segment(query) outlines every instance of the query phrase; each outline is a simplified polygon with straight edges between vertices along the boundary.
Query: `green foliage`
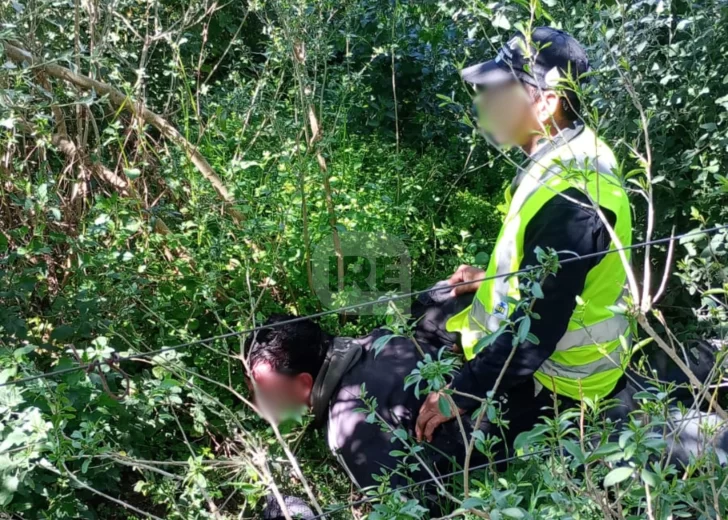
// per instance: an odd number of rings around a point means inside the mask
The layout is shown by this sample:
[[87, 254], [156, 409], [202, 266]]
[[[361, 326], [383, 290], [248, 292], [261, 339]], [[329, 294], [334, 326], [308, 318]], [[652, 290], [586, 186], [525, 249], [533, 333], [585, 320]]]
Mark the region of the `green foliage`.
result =
[[[320, 310], [307, 270], [312, 254], [334, 233], [375, 232], [402, 237], [412, 260], [412, 288], [419, 289], [447, 276], [462, 262], [484, 266], [499, 228], [502, 194], [520, 157], [514, 152], [493, 152], [478, 140], [470, 119], [470, 95], [456, 73], [464, 64], [490, 57], [511, 31], [535, 23], [562, 25], [586, 44], [596, 72], [585, 94], [587, 117], [615, 147], [633, 189], [654, 186], [656, 236], [728, 221], [728, 60], [728, 7], [718, 0], [696, 2], [512, 1], [488, 3], [453, 0], [412, 2], [354, 1], [152, 2], [30, 2], [0, 1], [0, 41], [28, 49], [36, 58], [111, 85], [134, 103], [155, 110], [204, 156], [232, 197], [226, 204], [186, 150], [154, 125], [113, 104], [110, 95], [76, 85], [4, 55], [0, 87], [0, 383], [69, 368], [77, 361], [99, 361], [249, 328], [273, 312], [307, 313]], [[208, 518], [219, 514], [251, 518], [274, 481], [291, 494], [305, 495], [272, 428], [252, 412], [240, 359], [245, 339], [231, 337], [123, 365], [124, 374], [103, 363], [98, 370], [75, 372], [0, 388], [0, 512], [27, 518], [115, 518], [140, 516], [104, 498], [99, 492], [162, 518]], [[461, 507], [489, 511], [491, 518], [599, 517], [604, 514], [591, 495], [574, 489], [618, 488], [625, 513], [644, 517], [646, 485], [651, 489], [655, 518], [716, 513], [726, 503], [725, 490], [711, 494], [710, 483], [725, 478], [725, 469], [698, 460], [685, 479], [671, 465], [651, 461], [661, 448], [645, 423], [631, 423], [623, 441], [582, 448], [572, 411], [530, 433], [524, 449], [550, 448], [550, 455], [534, 455], [499, 478], [486, 471], [473, 476], [472, 494]], [[677, 265], [660, 308], [683, 336], [726, 336], [727, 232], [687, 239], [676, 248]], [[302, 461], [302, 468], [322, 505], [349, 500], [350, 488], [325, 448], [324, 435], [297, 427], [281, 432]], [[442, 352], [438, 359], [424, 359], [406, 383], [421, 393], [445, 388], [458, 363]], [[427, 513], [410, 496], [396, 491], [375, 502], [368, 518], [425, 518]], [[351, 317], [344, 323], [331, 316], [322, 321], [328, 331], [356, 335], [381, 322], [379, 317]], [[645, 205], [635, 196], [637, 240], [644, 238]], [[664, 404], [645, 396], [645, 408], [658, 423]], [[386, 315], [394, 334], [407, 334], [401, 316]], [[489, 453], [498, 440], [478, 437], [475, 449]], [[314, 110], [322, 135], [312, 141], [309, 108]], [[529, 338], [529, 315], [513, 328], [521, 338]], [[594, 409], [588, 412], [595, 435], [605, 431]], [[482, 413], [498, 424], [498, 407], [490, 401]], [[596, 467], [588, 476], [573, 473], [584, 461]], [[538, 299], [541, 286], [532, 278], [526, 291]], [[651, 155], [651, 182], [646, 175], [647, 136]], [[406, 451], [403, 464], [413, 464], [413, 451]], [[374, 497], [389, 489], [385, 477]]]
[[[725, 36], [726, 5], [721, 2], [648, 2], [626, 5], [592, 2], [574, 4], [560, 3], [552, 13], [555, 17], [573, 21], [563, 23], [578, 38], [589, 43], [590, 56], [595, 73], [591, 107], [599, 112], [599, 126], [603, 134], [622, 144], [621, 157], [625, 158], [624, 170], [634, 186], [643, 186], [646, 181], [643, 175], [646, 156], [634, 154], [635, 150], [644, 150], [647, 136], [651, 147], [652, 181], [656, 209], [659, 214], [655, 227], [657, 235], [668, 236], [672, 226], [685, 230], [708, 223], [714, 225], [726, 223], [728, 194], [723, 174], [728, 161], [728, 108], [724, 103], [728, 74], [724, 44], [714, 44]], [[695, 297], [709, 288], [725, 282], [725, 272], [722, 268], [726, 237], [723, 232], [714, 237], [689, 239], [682, 243], [687, 248], [675, 274]], [[696, 326], [689, 310], [678, 317], [689, 322], [685, 325], [699, 333], [725, 326], [725, 318], [715, 315]], [[674, 307], [698, 307], [697, 297], [689, 298], [684, 291], [670, 291], [662, 304]], [[640, 223], [645, 220], [644, 206], [637, 204], [636, 208]], [[711, 256], [711, 268], [706, 269], [705, 256]], [[696, 248], [688, 244], [697, 241]], [[632, 100], [637, 97], [640, 107]]]
[[411, 385], [416, 396], [426, 395], [432, 392], [438, 392], [444, 389], [453, 375], [459, 364], [457, 358], [449, 354], [447, 349], [444, 347], [439, 350], [437, 359], [435, 361], [430, 354], [426, 354], [422, 360], [417, 362], [417, 367], [405, 379], [403, 388], [408, 389]]

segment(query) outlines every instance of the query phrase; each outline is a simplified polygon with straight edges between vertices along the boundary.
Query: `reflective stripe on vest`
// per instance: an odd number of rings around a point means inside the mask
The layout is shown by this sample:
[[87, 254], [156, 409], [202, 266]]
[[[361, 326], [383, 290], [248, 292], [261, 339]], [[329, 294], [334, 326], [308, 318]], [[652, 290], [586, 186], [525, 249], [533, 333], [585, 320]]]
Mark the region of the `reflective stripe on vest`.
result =
[[575, 366], [568, 365], [548, 359], [540, 367], [539, 371], [547, 376], [559, 376], [572, 379], [582, 379], [608, 370], [621, 369], [621, 349], [619, 347], [614, 351], [602, 356], [595, 361], [587, 364]]
[[[616, 315], [611, 318], [595, 324], [567, 332], [560, 339], [556, 346], [556, 351], [565, 351], [575, 347], [591, 344], [599, 344], [611, 341], [623, 334], [627, 329], [630, 322], [622, 315]], [[470, 324], [470, 331], [477, 341], [487, 335], [490, 330], [495, 331], [500, 326], [501, 320], [487, 313], [481, 301], [474, 299], [469, 315], [470, 320], [474, 320]], [[492, 325], [482, 326], [491, 322], [498, 319], [497, 325], [491, 329]]]
[[612, 390], [623, 373], [627, 360], [622, 349], [622, 343], [619, 339], [599, 347], [605, 351], [600, 357], [590, 363], [578, 365], [569, 365], [550, 359], [546, 360], [535, 374], [537, 381], [553, 392], [570, 397], [576, 400], [580, 400], [584, 397], [604, 396]]
[[611, 341], [617, 338], [627, 330], [629, 324], [627, 319], [622, 315], [615, 315], [615, 316], [601, 322], [582, 328], [566, 332], [559, 341], [556, 346], [556, 351], [565, 351], [575, 347], [590, 344], [600, 344]]
[[[487, 280], [482, 283], [471, 306], [448, 321], [447, 330], [461, 332], [461, 342], [467, 359], [472, 359], [476, 345], [480, 339], [497, 330], [514, 309], [508, 301], [520, 301], [519, 276], [507, 274], [518, 271], [524, 254], [523, 247], [524, 233], [529, 222], [546, 202], [570, 188], [576, 188], [587, 194], [600, 206], [613, 212], [617, 218], [615, 229], [621, 247], [631, 245], [631, 216], [628, 198], [613, 170], [617, 166], [613, 153], [586, 127], [579, 137], [544, 154], [539, 163], [531, 164], [513, 196], [508, 191], [506, 197], [507, 213], [486, 272]], [[577, 399], [610, 393], [621, 375], [622, 342], [619, 337], [627, 334], [628, 322], [623, 316], [614, 314], [609, 308], [621, 302], [626, 273], [618, 255], [612, 254], [604, 256], [588, 273], [580, 303], [575, 308], [566, 331], [557, 344], [555, 351], [535, 375], [542, 384], [557, 393]], [[611, 244], [612, 249], [619, 246]]]

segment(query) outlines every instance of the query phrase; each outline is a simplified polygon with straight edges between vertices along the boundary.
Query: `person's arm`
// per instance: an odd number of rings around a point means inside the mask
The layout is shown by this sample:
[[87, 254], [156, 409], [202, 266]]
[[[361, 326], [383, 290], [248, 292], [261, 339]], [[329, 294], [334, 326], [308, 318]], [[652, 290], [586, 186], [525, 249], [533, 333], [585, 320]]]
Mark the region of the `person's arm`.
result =
[[[531, 379], [542, 363], [554, 352], [557, 343], [566, 330], [576, 302], [576, 298], [583, 290], [588, 271], [598, 262], [598, 258], [565, 264], [542, 284], [544, 298], [535, 301], [533, 311], [541, 316], [539, 320], [532, 320], [530, 332], [538, 338], [539, 344], [534, 344], [527, 341], [519, 345], [505, 372], [498, 390], [502, 391]], [[536, 247], [574, 253], [579, 256], [608, 251], [610, 240], [606, 227], [595, 211], [570, 201], [563, 197], [556, 196], [544, 205], [529, 223], [524, 234], [524, 256], [520, 268], [538, 265], [535, 252]], [[495, 342], [478, 353], [475, 358], [467, 362], [451, 383], [451, 388], [460, 392], [483, 398], [492, 390], [512, 350], [512, 333], [504, 333]], [[417, 440], [431, 440], [434, 430], [441, 424], [451, 419], [440, 412], [438, 404], [438, 393], [432, 393], [426, 399], [420, 410], [416, 425]], [[464, 413], [477, 407], [480, 402], [461, 395], [454, 395], [453, 399], [459, 409], [457, 413]], [[586, 197], [577, 189], [569, 189], [563, 193], [570, 198], [588, 204]], [[602, 208], [610, 223], [614, 223], [614, 214]], [[523, 314], [519, 311], [510, 317], [516, 319]], [[572, 255], [564, 254], [561, 258], [567, 258]]]
[[[538, 345], [527, 341], [519, 345], [500, 383], [499, 391], [506, 390], [531, 378], [545, 360], [551, 356], [558, 342], [565, 332], [576, 303], [576, 297], [583, 292], [587, 273], [597, 263], [596, 259], [572, 262], [561, 266], [556, 274], [548, 277], [542, 285], [544, 298], [535, 300], [533, 311], [541, 317], [532, 321], [530, 332], [539, 340]], [[579, 256], [608, 251], [610, 240], [606, 227], [594, 210], [581, 206], [562, 197], [556, 196], [543, 206], [527, 226], [524, 237], [524, 257], [519, 268], [538, 265], [535, 250], [538, 246], [544, 250], [548, 248], [571, 253], [559, 255], [563, 260], [575, 253]], [[453, 381], [451, 389], [483, 398], [492, 389], [512, 350], [512, 333], [506, 332], [467, 363]], [[453, 399], [460, 409], [469, 410], [477, 406], [477, 401], [456, 394]], [[575, 189], [565, 191], [566, 196], [585, 202], [585, 196]], [[513, 321], [523, 315], [523, 309], [510, 316]]]

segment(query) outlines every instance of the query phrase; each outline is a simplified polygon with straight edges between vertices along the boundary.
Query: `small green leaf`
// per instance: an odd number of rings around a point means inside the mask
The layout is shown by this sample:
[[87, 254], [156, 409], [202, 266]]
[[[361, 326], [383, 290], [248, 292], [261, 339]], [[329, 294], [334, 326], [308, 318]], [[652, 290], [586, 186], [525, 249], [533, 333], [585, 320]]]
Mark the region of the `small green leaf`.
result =
[[532, 445], [543, 441], [545, 434], [551, 428], [545, 424], [539, 424], [529, 431], [523, 432], [517, 435], [516, 439], [514, 441], [514, 449], [519, 450], [524, 449]]
[[463, 501], [461, 508], [464, 509], [474, 509], [482, 507], [487, 503], [483, 499], [475, 497], [470, 497]]
[[488, 419], [491, 423], [495, 422], [497, 418], [497, 412], [496, 408], [492, 404], [488, 404], [486, 410], [486, 415]]
[[449, 402], [444, 396], [440, 396], [438, 400], [438, 406], [440, 413], [446, 417], [451, 417], [451, 407]]
[[656, 400], [656, 396], [652, 393], [647, 391], [641, 391], [634, 394], [633, 398], [636, 399], [655, 401]]
[[634, 432], [632, 431], [625, 431], [620, 435], [619, 442], [619, 447], [623, 450], [626, 446], [628, 441], [634, 436]]
[[505, 15], [501, 11], [494, 16], [491, 22], [494, 27], [502, 29], [508, 32], [511, 28], [511, 24]]
[[1, 371], [0, 372], [0, 384], [4, 384], [11, 377], [15, 376], [17, 372], [17, 368], [15, 367], [11, 367], [13, 368], [7, 368]]
[[137, 178], [141, 175], [141, 171], [137, 168], [126, 168], [125, 167], [124, 172], [127, 177], [132, 180]]
[[501, 510], [500, 512], [504, 515], [510, 518], [514, 518], [519, 519], [524, 518], [524, 513], [520, 508], [512, 507], [513, 508], [509, 508]]
[[29, 345], [27, 346], [18, 348], [13, 351], [13, 355], [17, 361], [18, 360], [19, 360], [24, 356], [37, 349], [37, 345]]
[[440, 93], [436, 93], [436, 97], [446, 103], [440, 106], [445, 106], [445, 105], [454, 103], [454, 102], [451, 98]]
[[608, 443], [600, 446], [590, 454], [588, 460], [591, 461], [604, 456], [613, 454], [619, 451], [621, 451], [619, 447], [616, 443]]
[[494, 343], [499, 336], [503, 334], [508, 324], [505, 320], [496, 331], [492, 333], [488, 334], [479, 340], [474, 347], [474, 353], [477, 354], [485, 348], [489, 346]]
[[239, 167], [244, 170], [253, 167], [259, 167], [261, 166], [259, 162], [255, 161], [240, 161], [238, 164]]
[[405, 442], [408, 436], [407, 432], [403, 429], [402, 428], [398, 428], [393, 431], [393, 435], [397, 438]]
[[641, 474], [641, 478], [644, 483], [651, 487], [655, 487], [659, 484], [658, 475], [646, 469], [642, 469]]
[[518, 331], [518, 339], [519, 343], [523, 343], [528, 335], [530, 331], [531, 324], [531, 320], [530, 316], [525, 316], [519, 324]]
[[608, 487], [613, 486], [622, 482], [628, 479], [633, 473], [634, 469], [630, 467], [621, 467], [614, 469], [608, 473], [604, 480], [604, 488]]
[[585, 457], [584, 453], [579, 445], [575, 442], [569, 439], [561, 439], [561, 444], [571, 456], [580, 463], [585, 463]]
[[488, 253], [484, 252], [480, 252], [475, 256], [474, 260], [474, 264], [479, 265], [486, 266], [488, 263], [490, 258]]
[[534, 345], [538, 345], [540, 344], [540, 340], [534, 334], [530, 333], [526, 336], [526, 340]]
[[19, 484], [19, 480], [17, 476], [11, 475], [6, 475], [3, 480], [3, 487], [5, 491], [12, 493], [16, 492]]
[[372, 346], [375, 354], [375, 357], [380, 354], [390, 340], [399, 336], [391, 334], [389, 335], [382, 336], [376, 339]]
[[535, 298], [542, 299], [544, 298], [544, 294], [541, 285], [537, 282], [533, 282], [531, 286], [531, 292]]

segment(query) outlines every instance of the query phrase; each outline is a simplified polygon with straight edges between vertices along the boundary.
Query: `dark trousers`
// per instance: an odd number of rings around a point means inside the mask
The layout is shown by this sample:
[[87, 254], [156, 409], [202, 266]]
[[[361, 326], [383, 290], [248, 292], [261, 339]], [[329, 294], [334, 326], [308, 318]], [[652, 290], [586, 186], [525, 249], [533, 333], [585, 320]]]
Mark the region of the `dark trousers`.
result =
[[[552, 394], [544, 389], [536, 394], [534, 381], [530, 380], [515, 388], [511, 389], [497, 397], [502, 419], [508, 422], [508, 428], [500, 428], [484, 418], [478, 428], [487, 436], [496, 436], [502, 439], [493, 449], [495, 459], [504, 459], [513, 455], [512, 443], [520, 433], [531, 430], [541, 417], [551, 417], [554, 413], [554, 399]], [[415, 327], [414, 333], [416, 340], [434, 346], [456, 346], [459, 340], [458, 335], [446, 331], [445, 324], [450, 317], [468, 307], [472, 302], [474, 293], [452, 298], [434, 292], [421, 295], [411, 308]], [[436, 431], [428, 451], [440, 474], [449, 473], [463, 464], [466, 450], [459, 424], [455, 419], [440, 426]], [[472, 416], [468, 414], [461, 417], [468, 441], [476, 423], [477, 410]], [[478, 451], [473, 453], [471, 460], [471, 466], [485, 463], [487, 458]], [[561, 398], [562, 406], [569, 407], [574, 405], [572, 400]]]
[[[555, 407], [553, 395], [544, 389], [536, 396], [534, 382], [528, 382], [511, 389], [497, 397], [496, 407], [501, 420], [508, 424], [500, 426], [497, 421], [491, 422], [485, 416], [478, 426], [486, 438], [491, 437], [500, 439], [492, 447], [488, 456], [475, 449], [472, 455], [470, 466], [472, 467], [494, 462], [499, 470], [504, 467], [508, 459], [515, 454], [513, 443], [518, 435], [531, 429], [544, 418], [551, 418], [555, 416]], [[440, 426], [433, 436], [431, 459], [440, 473], [444, 474], [461, 469], [464, 463], [466, 448], [458, 420], [452, 420]], [[478, 410], [464, 415], [461, 419], [468, 443], [476, 425]], [[559, 398], [558, 405], [559, 410], [573, 407], [576, 403], [569, 399]]]
[[[580, 407], [580, 403], [559, 395], [557, 402], [552, 393], [544, 388], [536, 395], [534, 379], [508, 391], [499, 397], [502, 420], [509, 422], [507, 428], [501, 428], [486, 419], [477, 427], [486, 435], [499, 438], [500, 442], [494, 445], [490, 457], [474, 449], [470, 463], [472, 474], [484, 465], [494, 463], [496, 470], [502, 470], [514, 454], [513, 443], [518, 435], [531, 429], [545, 418], [553, 418], [557, 412]], [[474, 295], [470, 294], [455, 298], [438, 297], [437, 293], [426, 293], [412, 306], [412, 313], [415, 320], [415, 339], [436, 346], [457, 345], [459, 339], [456, 334], [447, 332], [444, 328], [448, 318], [470, 306]], [[465, 442], [457, 420], [452, 420], [438, 427], [426, 452], [436, 472], [443, 476], [462, 470], [466, 449], [476, 422], [474, 417], [469, 414], [461, 417], [465, 433]], [[629, 367], [613, 391], [605, 399], [617, 403], [605, 411], [602, 416], [609, 434], [617, 435], [621, 428], [620, 423], [628, 422], [630, 414], [641, 408], [634, 398], [635, 393], [655, 384], [646, 377]], [[716, 360], [716, 347], [704, 341], [691, 342], [687, 362], [700, 381], [707, 381]], [[642, 353], [657, 379], [687, 385], [689, 380], [660, 350]], [[426, 494], [433, 516], [442, 514], [451, 507], [432, 498], [437, 495], [430, 487]], [[674, 399], [689, 407], [693, 402], [693, 394], [686, 389], [673, 394]], [[728, 454], [728, 433], [722, 437], [720, 448]], [[683, 459], [688, 460], [691, 452], [684, 450]], [[461, 474], [452, 477], [462, 479]], [[694, 454], [700, 450], [693, 449]]]

